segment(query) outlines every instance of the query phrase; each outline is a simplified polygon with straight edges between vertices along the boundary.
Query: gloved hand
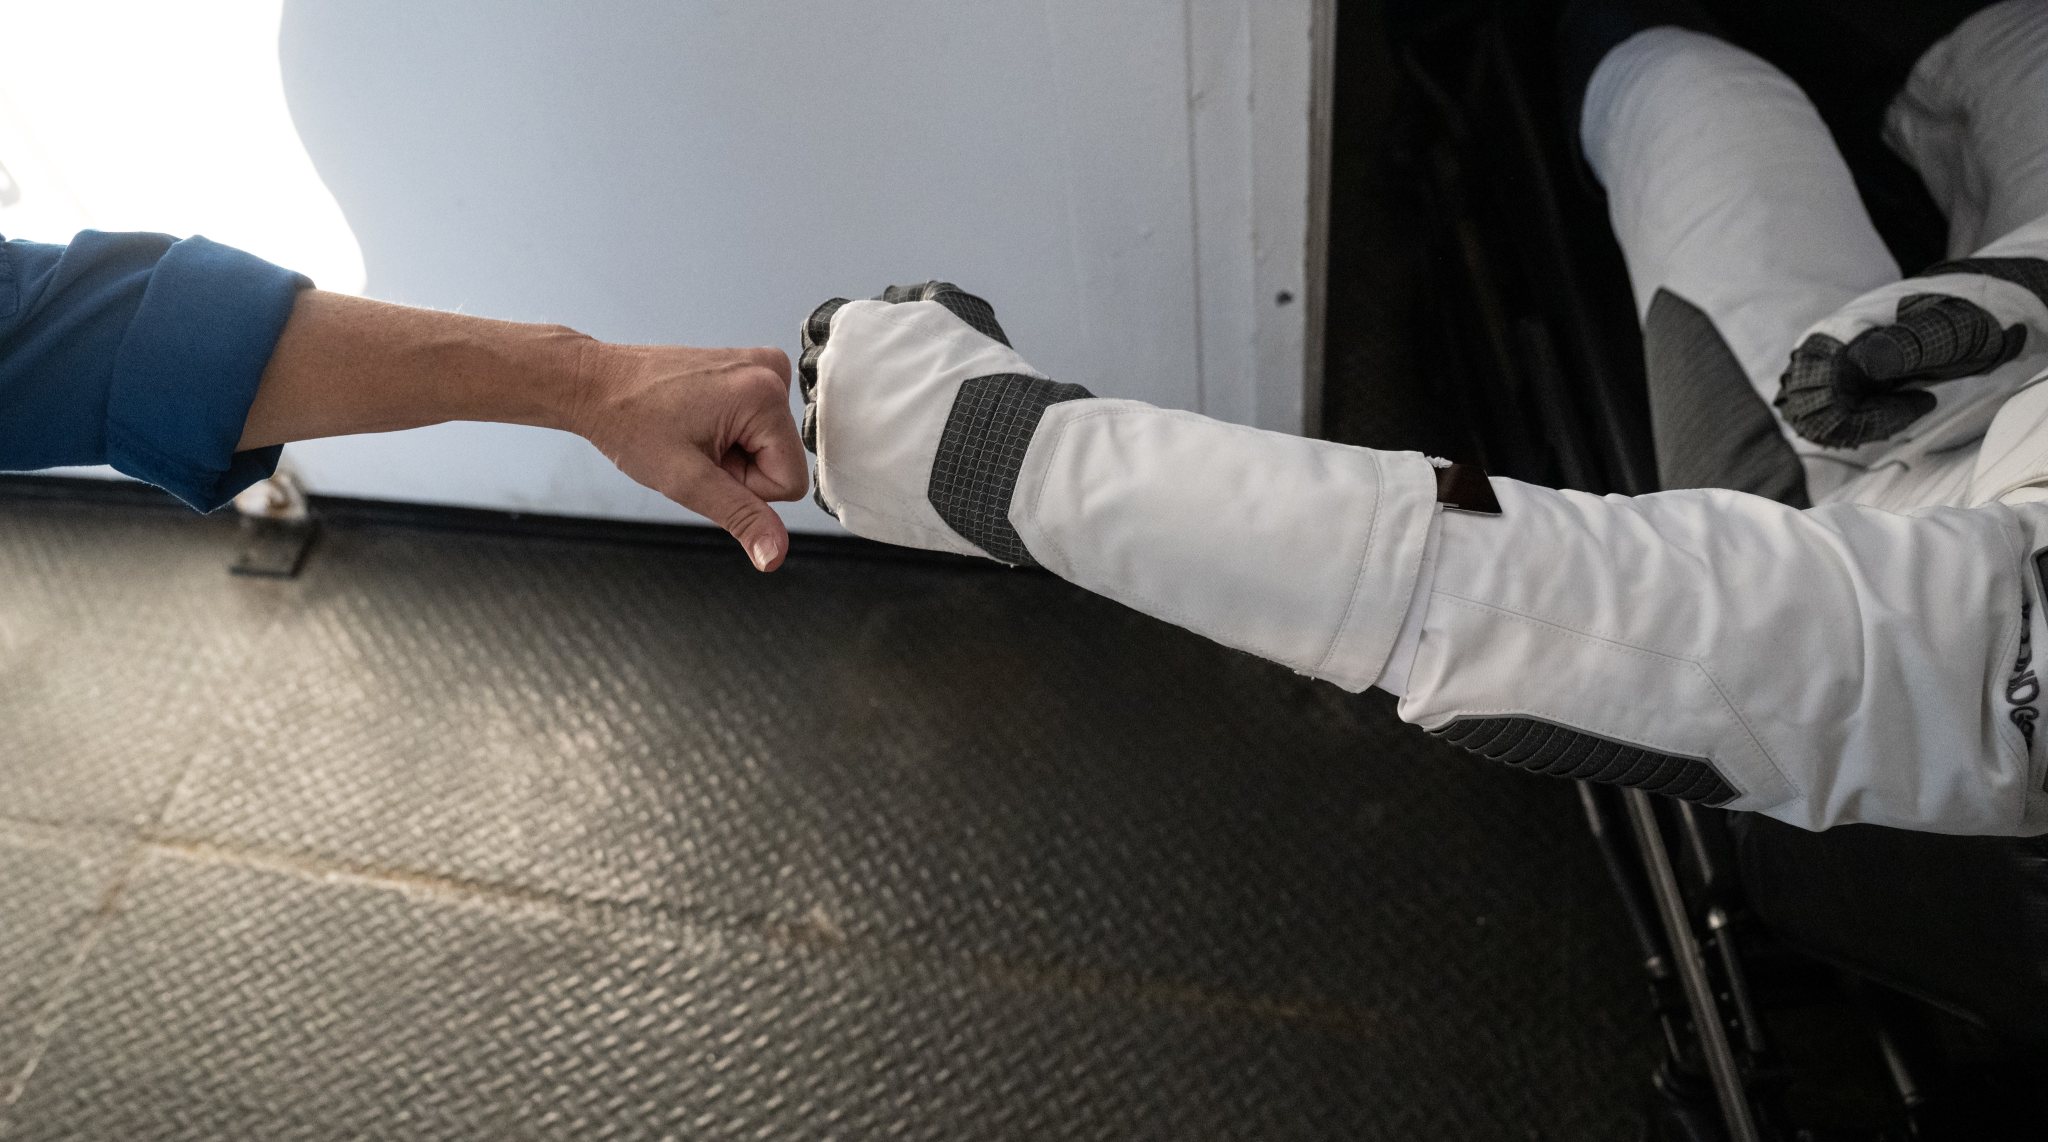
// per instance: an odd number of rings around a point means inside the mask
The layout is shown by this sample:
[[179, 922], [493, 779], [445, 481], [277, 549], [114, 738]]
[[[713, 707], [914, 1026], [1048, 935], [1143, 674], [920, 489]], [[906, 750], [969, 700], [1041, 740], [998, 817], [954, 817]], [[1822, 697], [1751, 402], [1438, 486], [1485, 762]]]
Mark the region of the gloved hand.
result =
[[989, 304], [949, 283], [933, 281], [916, 286], [891, 286], [874, 301], [829, 300], [804, 321], [799, 369], [805, 408], [802, 439], [818, 457], [815, 500], [856, 534], [906, 546], [988, 556], [1012, 565], [1036, 565], [1009, 519], [1010, 504], [1027, 447], [1046, 408], [1057, 403], [1091, 396], [1084, 387], [1050, 381], [1014, 353]]
[[[1872, 291], [1813, 327], [1791, 356], [1776, 403], [1787, 423], [1802, 437], [1825, 447], [1847, 449], [1897, 436], [1947, 401], [1958, 405], [2001, 400], [2026, 379], [2017, 368], [2009, 378], [2000, 370], [2026, 353], [2029, 362], [2048, 349], [2048, 262], [2036, 257], [1980, 257], [1936, 265], [1923, 274]], [[1951, 424], [1939, 417], [1926, 425], [1958, 439], [1983, 431], [1982, 423]], [[1964, 391], [1929, 389], [1935, 383], [1998, 374], [1998, 381]]]

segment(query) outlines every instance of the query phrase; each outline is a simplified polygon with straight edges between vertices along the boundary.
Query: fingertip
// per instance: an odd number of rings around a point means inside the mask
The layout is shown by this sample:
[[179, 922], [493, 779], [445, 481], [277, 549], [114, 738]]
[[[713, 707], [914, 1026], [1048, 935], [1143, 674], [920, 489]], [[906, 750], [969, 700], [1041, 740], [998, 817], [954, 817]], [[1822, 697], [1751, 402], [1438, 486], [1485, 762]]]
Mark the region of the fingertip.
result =
[[754, 535], [743, 545], [756, 569], [764, 573], [776, 570], [786, 559], [789, 546], [789, 535], [780, 518], [771, 512], [768, 521], [757, 528]]
[[[797, 486], [799, 495], [806, 478], [806, 447], [802, 430], [797, 421], [785, 408], [779, 414], [765, 419], [743, 444], [752, 459], [755, 469], [776, 487]], [[805, 412], [806, 420], [811, 417], [808, 407]]]
[[849, 302], [844, 298], [833, 298], [820, 305], [804, 322], [800, 334], [806, 348], [823, 345], [829, 338], [833, 319], [838, 311]]
[[782, 544], [766, 536], [758, 537], [748, 545], [748, 554], [757, 570], [766, 573], [778, 568], [785, 557], [786, 549]]

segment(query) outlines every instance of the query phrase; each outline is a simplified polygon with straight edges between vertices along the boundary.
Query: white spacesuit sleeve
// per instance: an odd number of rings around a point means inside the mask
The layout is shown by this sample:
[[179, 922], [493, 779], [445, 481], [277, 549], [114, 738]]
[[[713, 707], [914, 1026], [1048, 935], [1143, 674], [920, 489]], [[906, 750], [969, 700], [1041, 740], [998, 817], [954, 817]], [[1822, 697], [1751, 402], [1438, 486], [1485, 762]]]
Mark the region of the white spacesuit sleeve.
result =
[[1918, 171], [1949, 223], [1950, 257], [1960, 257], [2048, 212], [2048, 99], [2048, 6], [2037, 0], [2010, 0], [1978, 10], [1922, 55], [1885, 115], [1885, 140]]
[[1390, 660], [1412, 597], [1437, 504], [1434, 470], [1422, 454], [1374, 451], [1248, 428], [1123, 400], [1080, 400], [1049, 408], [1023, 464], [1009, 518], [1036, 561], [1067, 580], [1223, 643], [1355, 691], [1372, 685]]
[[1404, 718], [1489, 759], [1548, 774], [1621, 784], [1776, 817], [1812, 829], [1855, 820], [1960, 834], [2048, 832], [2048, 801], [2032, 736], [2039, 699], [2030, 648], [2048, 635], [2034, 555], [2048, 544], [2048, 504], [1931, 510], [1907, 516], [1847, 503], [1800, 511], [1743, 493], [1691, 490], [1628, 498], [1546, 490], [1499, 478], [1464, 493], [1419, 454], [1373, 451], [1219, 423], [1048, 381], [1008, 348], [992, 318], [970, 330], [950, 303], [834, 302], [812, 319], [818, 335], [804, 361], [822, 501], [859, 535], [1027, 563], [1221, 642], [1355, 690], [1385, 677]]
[[2014, 834], [2048, 831], [2041, 751], [2032, 740], [2039, 697], [2030, 648], [2044, 636], [2041, 586], [2032, 555], [2048, 543], [2048, 507], [1992, 505], [1900, 515], [1851, 504], [1796, 510], [1741, 493], [1701, 490], [1606, 498], [1494, 480], [1503, 510], [1497, 518], [1445, 513], [1401, 717], [1486, 756], [1540, 771], [1631, 784], [1767, 815], [1813, 830], [1856, 820], [1940, 832]]
[[[1375, 453], [1219, 424], [1126, 401], [1081, 400], [1052, 407], [1025, 462], [1011, 516], [1026, 545], [1050, 571], [1143, 611], [1354, 689], [1385, 667], [1404, 618], [1418, 618], [1412, 666], [1387, 688], [1405, 691], [1400, 716], [1485, 757], [1542, 773], [1616, 783], [1768, 815], [1811, 829], [1855, 820], [1946, 832], [2007, 834], [2048, 830], [2048, 800], [2030, 750], [2033, 706], [2008, 685], [2027, 673], [2040, 594], [2029, 555], [2048, 540], [2048, 509], [1947, 509], [1906, 516], [1846, 504], [1803, 511], [1723, 490], [1606, 498], [1494, 480], [1500, 515], [1428, 510], [1435, 491], [1412, 455]], [[1416, 584], [1430, 521], [1437, 530], [1432, 572], [1407, 606], [1403, 588]]]

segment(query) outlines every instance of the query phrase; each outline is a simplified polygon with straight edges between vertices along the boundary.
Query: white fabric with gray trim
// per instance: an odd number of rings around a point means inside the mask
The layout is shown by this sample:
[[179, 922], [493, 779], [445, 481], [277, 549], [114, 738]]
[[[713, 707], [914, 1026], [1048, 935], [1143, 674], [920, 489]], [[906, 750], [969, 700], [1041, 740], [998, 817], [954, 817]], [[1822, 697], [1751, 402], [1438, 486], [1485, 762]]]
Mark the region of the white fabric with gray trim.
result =
[[1705, 758], [1737, 793], [1728, 808], [1754, 810], [1811, 830], [1857, 821], [1952, 833], [2030, 834], [2048, 831], [2042, 741], [2032, 740], [2031, 712], [2008, 698], [2022, 649], [2048, 637], [2032, 553], [2048, 544], [2048, 506], [1991, 504], [1902, 514], [1846, 503], [1798, 511], [1752, 495], [1696, 489], [1629, 498], [1556, 491], [1496, 478], [1503, 513], [1495, 518], [1444, 512], [1432, 579], [1416, 600], [1423, 617], [1400, 716], [1433, 728], [1460, 718], [1521, 714], [1678, 757]]
[[[1124, 400], [1077, 399], [1046, 408], [1023, 462], [1008, 517], [1033, 558], [1069, 580], [1227, 644], [1359, 691], [1371, 685], [1385, 664], [1407, 612], [1435, 507], [1435, 471], [1420, 453], [1383, 453], [1254, 430]], [[852, 301], [837, 308], [817, 364], [817, 475], [821, 495], [851, 532], [890, 543], [967, 554], [982, 553], [945, 523], [927, 495], [942, 436], [964, 381], [992, 374], [1044, 377], [1009, 348], [981, 334], [936, 302]]]
[[[1219, 641], [1353, 690], [1375, 682], [1402, 693], [1401, 716], [1509, 764], [1654, 788], [1815, 828], [1856, 821], [1959, 833], [2048, 832], [2042, 741], [2029, 741], [2037, 699], [2021, 685], [2023, 647], [2048, 644], [2034, 552], [2048, 546], [2048, 503], [1993, 503], [1904, 514], [1848, 503], [1800, 511], [1741, 493], [1693, 490], [1631, 498], [1591, 496], [1493, 480], [1503, 511], [1498, 517], [1439, 509], [1432, 466], [1421, 454], [1360, 449], [1254, 430], [1129, 401], [1085, 398], [1050, 405], [1025, 451], [1008, 518], [1036, 561], [1072, 582]], [[819, 481], [850, 530], [890, 542], [972, 553], [925, 498], [941, 435], [963, 379], [992, 374], [1043, 375], [936, 304], [847, 303], [834, 316], [819, 371]]]

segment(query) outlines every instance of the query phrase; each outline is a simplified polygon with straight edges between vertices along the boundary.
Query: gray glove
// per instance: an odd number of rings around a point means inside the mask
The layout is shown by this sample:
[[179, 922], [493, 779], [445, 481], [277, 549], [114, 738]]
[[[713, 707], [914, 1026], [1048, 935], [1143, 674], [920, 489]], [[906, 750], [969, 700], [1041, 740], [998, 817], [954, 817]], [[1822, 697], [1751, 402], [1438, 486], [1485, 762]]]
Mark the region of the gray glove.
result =
[[1989, 374], [2020, 356], [2028, 341], [2027, 323], [2041, 320], [2041, 305], [2048, 305], [2048, 261], [2029, 257], [1969, 259], [1937, 265], [1922, 275], [1875, 290], [1817, 326], [1793, 352], [1775, 402], [1787, 423], [1803, 438], [1825, 447], [1846, 449], [1895, 436], [1935, 409], [1940, 400], [1926, 385]]

